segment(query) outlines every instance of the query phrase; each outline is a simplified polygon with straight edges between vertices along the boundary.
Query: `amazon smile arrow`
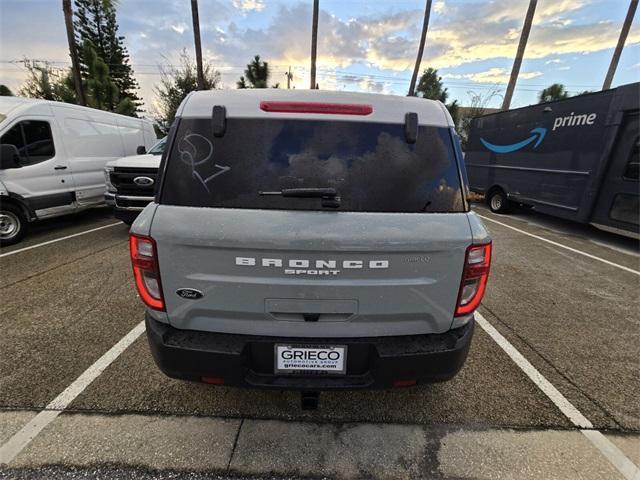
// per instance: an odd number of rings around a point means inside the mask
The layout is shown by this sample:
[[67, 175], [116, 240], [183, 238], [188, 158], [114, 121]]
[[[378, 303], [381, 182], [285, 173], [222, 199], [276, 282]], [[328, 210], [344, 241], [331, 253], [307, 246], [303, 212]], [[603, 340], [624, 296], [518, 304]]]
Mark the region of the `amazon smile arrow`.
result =
[[533, 149], [537, 148], [546, 135], [547, 129], [539, 127], [531, 130], [532, 135], [526, 139], [516, 143], [507, 145], [497, 145], [489, 142], [482, 138], [480, 140], [483, 145], [488, 149], [496, 153], [510, 153], [521, 149], [534, 142], [535, 142]]

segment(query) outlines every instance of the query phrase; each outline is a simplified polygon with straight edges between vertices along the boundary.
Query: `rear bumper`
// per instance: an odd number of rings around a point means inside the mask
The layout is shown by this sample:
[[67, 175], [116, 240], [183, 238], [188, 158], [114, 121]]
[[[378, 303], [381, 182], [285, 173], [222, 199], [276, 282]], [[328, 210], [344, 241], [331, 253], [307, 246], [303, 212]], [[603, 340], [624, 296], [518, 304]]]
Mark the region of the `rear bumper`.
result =
[[[442, 334], [407, 336], [359, 338], [297, 338], [236, 335], [180, 330], [154, 320], [146, 314], [146, 331], [153, 357], [160, 370], [170, 377], [198, 381], [203, 377], [224, 378], [224, 385], [254, 388], [267, 388], [289, 390], [385, 389], [393, 387], [396, 381], [415, 381], [419, 383], [446, 381], [456, 375], [465, 362], [473, 334], [474, 322]], [[274, 347], [276, 343], [304, 345], [348, 345], [346, 374], [341, 376], [317, 375], [274, 375]]]

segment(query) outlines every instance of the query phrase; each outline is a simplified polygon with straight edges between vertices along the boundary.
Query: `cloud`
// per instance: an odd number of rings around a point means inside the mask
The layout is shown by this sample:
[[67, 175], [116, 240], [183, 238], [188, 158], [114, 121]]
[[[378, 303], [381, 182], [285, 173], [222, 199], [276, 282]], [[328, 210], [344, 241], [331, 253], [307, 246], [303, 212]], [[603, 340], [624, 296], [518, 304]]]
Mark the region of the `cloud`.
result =
[[183, 23], [182, 23], [175, 25], [171, 25], [171, 29], [177, 33], [181, 35], [188, 29], [187, 25]]
[[[409, 76], [415, 60], [424, 11], [420, 8], [401, 10], [406, 4], [351, 9], [351, 2], [343, 2], [339, 8], [330, 2], [321, 3], [319, 24], [318, 75], [321, 88], [346, 88], [370, 91], [390, 92]], [[263, 0], [201, 0], [199, 5], [204, 57], [218, 68], [227, 87], [234, 87], [246, 64], [257, 53], [271, 64], [272, 82], [287, 83], [284, 73], [291, 64], [294, 75], [293, 86], [308, 89], [311, 15], [311, 2], [284, 0], [268, 4]], [[435, 0], [423, 60], [423, 68], [430, 66], [440, 69], [465, 66], [461, 73], [457, 71], [442, 76], [476, 82], [504, 83], [510, 72], [501, 67], [510, 66], [516, 51], [528, 0], [473, 0], [469, 2]], [[143, 96], [149, 105], [153, 98], [152, 88], [159, 78], [157, 64], [175, 63], [181, 49], [193, 52], [190, 8], [171, 0], [139, 0], [134, 2], [121, 2], [118, 7], [118, 19]], [[560, 60], [574, 63], [573, 57], [614, 47], [619, 34], [619, 22], [593, 20], [588, 6], [591, 0], [549, 0], [538, 4], [525, 59], [542, 59], [548, 69], [562, 67]], [[47, 2], [31, 7], [31, 2], [3, 3], [0, 42], [8, 59], [23, 57], [44, 58], [69, 63], [62, 12], [57, 3]], [[7, 66], [2, 78], [16, 87], [17, 77], [25, 78], [19, 67]], [[640, 42], [640, 30], [632, 28], [627, 41], [627, 47]], [[535, 78], [542, 74], [538, 71], [522, 72], [520, 78]], [[353, 76], [352, 71], [380, 74], [372, 77]], [[475, 72], [469, 73], [469, 65], [484, 62]], [[31, 32], [27, 41], [21, 33], [25, 31]], [[263, 12], [259, 15], [243, 15], [250, 12]], [[349, 15], [337, 14], [347, 10]]]
[[[466, 14], [467, 18], [472, 21], [478, 21], [492, 23], [498, 23], [512, 21], [516, 21], [522, 25], [528, 6], [528, 2], [523, 0], [507, 1], [495, 1], [472, 4], [457, 7], [456, 12]], [[560, 18], [561, 15], [575, 11], [585, 6], [586, 2], [582, 0], [555, 0], [552, 2], [546, 2], [538, 3], [535, 13], [534, 22], [541, 22], [554, 21]], [[471, 11], [475, 12], [474, 16], [467, 15]]]
[[[511, 71], [504, 68], [498, 68], [494, 67], [482, 72], [470, 74], [466, 77], [475, 82], [486, 83], [496, 83], [503, 84], [508, 82]], [[518, 78], [518, 79], [523, 80], [530, 79], [542, 76], [544, 72], [536, 71], [531, 72], [520, 72]]]
[[245, 11], [254, 11], [261, 12], [265, 7], [264, 0], [233, 0], [233, 6], [238, 9]]
[[[455, 67], [475, 62], [501, 58], [512, 59], [515, 54], [528, 2], [522, 0], [507, 2], [479, 2], [471, 4], [449, 3], [440, 0], [435, 2], [434, 9], [439, 17], [430, 25], [423, 63], [438, 68]], [[382, 12], [341, 19], [321, 8], [319, 26], [318, 65], [330, 68], [344, 68], [357, 64], [365, 65], [380, 70], [409, 71], [414, 65], [423, 12], [419, 10]], [[261, 28], [245, 27], [238, 23], [231, 22], [212, 49], [218, 62], [237, 64], [239, 58], [249, 58], [255, 51], [276, 65], [309, 65], [311, 6], [305, 3], [287, 4], [280, 6], [268, 25]], [[611, 22], [578, 24], [567, 17], [576, 15], [587, 1], [559, 0], [538, 5], [525, 59], [537, 59], [565, 53], [589, 53], [613, 47], [617, 40], [619, 26]], [[627, 45], [640, 42], [640, 32], [631, 31]]]
[[[415, 10], [364, 16], [343, 20], [321, 9], [319, 16], [318, 56], [317, 65], [334, 68], [344, 68], [357, 63], [371, 65], [381, 68], [388, 67], [399, 70], [406, 70], [415, 60], [415, 39], [419, 34], [420, 26], [415, 22], [422, 14], [419, 10]], [[237, 63], [239, 58], [249, 57], [254, 52], [259, 53], [274, 64], [283, 65], [309, 65], [311, 10], [310, 4], [299, 4], [279, 8], [270, 24], [262, 28], [242, 27], [239, 23], [233, 22], [228, 26], [224, 40], [225, 45], [217, 45], [212, 49], [220, 60]], [[399, 69], [397, 58], [403, 58]]]
[[387, 81], [381, 81], [369, 78], [364, 78], [358, 77], [361, 79], [357, 82], [358, 84], [358, 90], [366, 92], [385, 94], [393, 94], [392, 86], [391, 82]]
[[[380, 78], [356, 79], [351, 81], [337, 71], [356, 67], [361, 71], [363, 67], [375, 70], [408, 73], [413, 68], [424, 10], [383, 10], [376, 13], [359, 13], [341, 18], [321, 7], [319, 18], [318, 57], [318, 80], [322, 88], [345, 88], [369, 91], [392, 92], [392, 85]], [[257, 53], [271, 64], [272, 82], [287, 83], [284, 74], [290, 64], [294, 72], [293, 87], [308, 88], [311, 12], [310, 2], [287, 2], [275, 7], [267, 22], [246, 24], [236, 13], [224, 13], [224, 3], [214, 6], [201, 5], [201, 19], [203, 31], [204, 56], [221, 69], [224, 85], [233, 87], [248, 61]], [[433, 3], [438, 16], [432, 16], [422, 67], [433, 66], [440, 69], [502, 58], [513, 61], [528, 2], [523, 0], [466, 3], [439, 1]], [[586, 1], [558, 0], [552, 2], [539, 2], [525, 59], [556, 58], [560, 54], [591, 52], [613, 47], [617, 40], [619, 26], [612, 23], [568, 23], [561, 20], [578, 15]], [[464, 74], [460, 78], [473, 82], [506, 83], [510, 71], [494, 67], [481, 71]], [[156, 59], [167, 54], [167, 34], [145, 30], [157, 40], [161, 47], [135, 53], [135, 58]], [[253, 0], [235, 0], [234, 7], [248, 11]], [[535, 78], [543, 74], [538, 71], [523, 71], [519, 79]], [[627, 45], [640, 41], [640, 32], [631, 30]], [[177, 17], [177, 12], [172, 12], [174, 25], [178, 20], [189, 26], [189, 16]], [[179, 45], [192, 49], [191, 44]], [[166, 25], [164, 17], [160, 25]]]
[[[443, 78], [447, 79], [467, 79], [479, 83], [504, 84], [508, 82], [510, 75], [510, 69], [493, 67], [484, 71], [464, 74], [446, 73], [442, 75]], [[523, 80], [530, 79], [542, 76], [544, 73], [539, 71], [525, 72], [520, 71], [518, 79]]]
[[[437, 68], [454, 67], [474, 62], [500, 58], [512, 59], [515, 54], [527, 5], [525, 1], [501, 2], [480, 2], [472, 4], [447, 4], [446, 14], [439, 16], [437, 22], [431, 22], [427, 38], [424, 62]], [[525, 54], [526, 59], [537, 59], [564, 53], [590, 53], [614, 47], [619, 34], [619, 25], [609, 22], [576, 23], [565, 17], [578, 15], [585, 2], [572, 0], [559, 0], [539, 4], [534, 17], [534, 22]], [[369, 61], [383, 68], [401, 70], [408, 69], [414, 59], [419, 28], [415, 36], [407, 34], [400, 36], [380, 36], [370, 40], [367, 55]], [[632, 29], [627, 41], [627, 46], [640, 42], [640, 32]], [[420, 19], [418, 15], [415, 20], [417, 27]]]

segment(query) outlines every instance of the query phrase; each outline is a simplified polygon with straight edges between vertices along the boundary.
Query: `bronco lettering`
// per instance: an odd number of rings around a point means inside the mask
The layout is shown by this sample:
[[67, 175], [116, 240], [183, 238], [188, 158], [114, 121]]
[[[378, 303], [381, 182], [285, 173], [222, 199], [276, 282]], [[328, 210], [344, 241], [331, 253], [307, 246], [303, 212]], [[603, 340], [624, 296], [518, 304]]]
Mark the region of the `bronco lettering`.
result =
[[254, 257], [235, 257], [235, 264], [241, 266], [252, 266], [273, 267], [282, 268], [286, 265], [290, 269], [295, 270], [313, 268], [305, 271], [311, 274], [315, 274], [319, 271], [327, 271], [323, 269], [331, 269], [337, 272], [336, 267], [340, 264], [342, 268], [349, 269], [361, 269], [365, 268], [374, 269], [384, 269], [389, 268], [389, 260], [371, 260], [367, 262], [360, 260], [344, 260], [340, 262], [336, 260], [328, 260], [324, 259], [312, 261], [307, 259], [291, 259], [286, 262], [278, 258], [265, 258], [257, 259]]

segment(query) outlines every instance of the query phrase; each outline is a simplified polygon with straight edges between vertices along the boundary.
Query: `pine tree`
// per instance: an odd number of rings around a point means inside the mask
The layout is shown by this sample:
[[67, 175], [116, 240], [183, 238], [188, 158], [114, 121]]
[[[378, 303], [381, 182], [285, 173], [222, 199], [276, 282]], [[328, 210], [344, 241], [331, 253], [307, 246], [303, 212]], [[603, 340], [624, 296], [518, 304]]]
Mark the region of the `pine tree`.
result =
[[245, 75], [240, 77], [237, 83], [237, 88], [241, 89], [248, 88], [268, 88], [268, 80], [270, 76], [270, 72], [268, 63], [261, 60], [259, 55], [255, 55], [254, 59], [249, 63], [244, 71]]
[[[118, 27], [114, 0], [75, 0], [75, 19], [74, 23], [77, 45], [85, 45], [85, 41], [89, 41], [93, 45], [96, 56], [108, 67], [109, 75], [117, 89], [117, 95], [105, 99], [104, 109], [113, 111], [117, 111], [119, 104], [128, 98], [130, 103], [134, 105], [134, 114], [140, 107], [142, 102], [137, 93], [139, 87], [130, 64], [130, 58], [124, 43], [124, 37], [118, 35]], [[87, 50], [82, 48], [79, 55], [83, 80], [88, 81], [90, 72], [89, 61], [86, 56]]]
[[61, 102], [72, 103], [77, 103], [76, 95], [73, 82], [72, 74], [70, 69], [56, 69], [46, 62], [39, 62], [34, 60], [30, 60], [25, 58], [23, 64], [28, 73], [27, 79], [19, 90], [19, 95], [31, 98], [36, 98]]
[[119, 113], [132, 116], [135, 115], [136, 107], [132, 100], [128, 97], [121, 98], [118, 87], [111, 75], [109, 67], [97, 54], [95, 47], [88, 39], [83, 44], [81, 51], [86, 62], [88, 77], [86, 84], [86, 90], [87, 104], [94, 108], [113, 111]]
[[416, 89], [417, 93], [421, 97], [433, 100], [438, 100], [445, 103], [448, 97], [448, 92], [447, 88], [443, 88], [442, 77], [438, 75], [438, 70], [430, 67], [425, 69], [421, 77], [420, 77], [418, 85]]
[[[170, 126], [173, 122], [177, 110], [183, 100], [189, 93], [198, 89], [197, 72], [196, 64], [184, 49], [180, 56], [179, 66], [171, 66], [166, 69], [162, 69], [161, 79], [154, 89], [156, 96], [156, 126], [163, 135], [167, 134]], [[221, 79], [220, 74], [213, 65], [205, 60], [203, 67], [203, 85], [205, 90], [220, 88]]]
[[448, 89], [443, 87], [442, 77], [438, 75], [438, 70], [430, 67], [425, 69], [419, 80], [416, 90], [416, 94], [425, 98], [442, 102], [448, 110], [456, 126], [460, 120], [459, 110], [459, 106], [456, 99], [447, 105], [446, 102], [449, 96]]

